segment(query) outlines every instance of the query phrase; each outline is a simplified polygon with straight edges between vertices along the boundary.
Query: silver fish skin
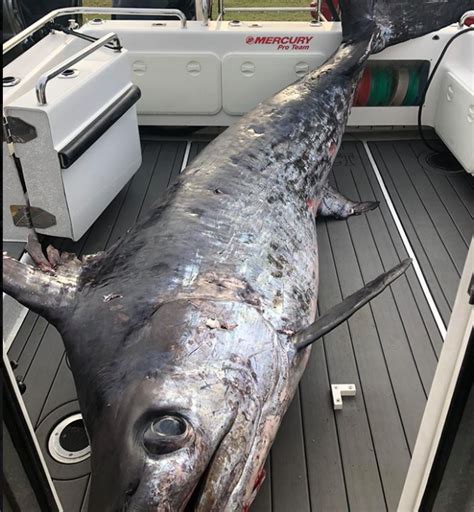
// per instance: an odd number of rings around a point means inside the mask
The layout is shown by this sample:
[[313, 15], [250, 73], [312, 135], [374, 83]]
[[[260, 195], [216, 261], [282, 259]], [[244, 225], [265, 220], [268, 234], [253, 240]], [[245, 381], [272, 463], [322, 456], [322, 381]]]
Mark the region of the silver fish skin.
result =
[[52, 322], [61, 333], [68, 354], [92, 448], [92, 479], [89, 509], [93, 512], [195, 511], [203, 512], [248, 510], [262, 480], [264, 462], [308, 360], [310, 348], [297, 351], [289, 339], [315, 318], [318, 286], [318, 253], [315, 222], [327, 185], [327, 178], [342, 139], [357, 82], [369, 55], [395, 43], [430, 32], [456, 20], [473, 2], [462, 0], [447, 3], [421, 0], [415, 10], [411, 1], [342, 0], [343, 42], [333, 56], [321, 67], [257, 107], [207, 146], [182, 174], [164, 199], [154, 205], [146, 217], [105, 253], [78, 260], [72, 256], [55, 254], [51, 267], [40, 257], [41, 269], [29, 267], [4, 256], [4, 291]]
[[[82, 275], [81, 301], [74, 313], [74, 318], [95, 318], [98, 306], [105, 323], [79, 335], [73, 320], [62, 331], [67, 346], [81, 347], [81, 354], [70, 353], [80, 397], [85, 396], [83, 410], [91, 433], [93, 460], [102, 476], [93, 480], [91, 496], [91, 510], [110, 510], [101, 498], [114, 472], [104, 471], [104, 460], [116, 460], [104, 452], [105, 431], [119, 435], [108, 419], [125, 416], [127, 428], [145, 414], [139, 409], [135, 419], [124, 402], [144, 402], [158, 417], [162, 411], [187, 417], [194, 426], [218, 425], [220, 434], [207, 441], [209, 452], [183, 458], [183, 452], [160, 458], [144, 456], [144, 474], [129, 501], [132, 511], [134, 502], [145, 504], [152, 510], [180, 510], [197, 483], [203, 478], [194, 498], [196, 510], [237, 510], [250, 506], [265, 459], [306, 364], [310, 351], [296, 352], [287, 337], [315, 319], [318, 283], [318, 261], [315, 216], [322, 189], [340, 144], [355, 86], [369, 47], [369, 42], [341, 47], [323, 67], [261, 105], [212, 142], [183, 173], [164, 200], [96, 264], [89, 266]], [[123, 449], [123, 439], [134, 435], [129, 429], [118, 436], [113, 450]], [[121, 453], [119, 460], [134, 461], [136, 453]], [[100, 364], [83, 365], [85, 354]], [[99, 299], [110, 296], [120, 297], [105, 303]], [[124, 495], [130, 480], [126, 478], [122, 486]], [[200, 464], [212, 456], [210, 466]], [[216, 410], [225, 415], [216, 419]], [[86, 415], [90, 412], [101, 421]]]

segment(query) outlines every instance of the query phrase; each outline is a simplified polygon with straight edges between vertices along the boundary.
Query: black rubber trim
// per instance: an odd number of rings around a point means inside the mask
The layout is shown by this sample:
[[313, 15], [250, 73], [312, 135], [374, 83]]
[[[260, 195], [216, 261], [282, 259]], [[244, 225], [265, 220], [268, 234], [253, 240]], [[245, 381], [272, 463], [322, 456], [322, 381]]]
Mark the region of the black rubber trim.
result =
[[95, 119], [76, 137], [63, 148], [58, 154], [61, 168], [66, 169], [76, 162], [107, 130], [127, 112], [141, 97], [141, 91], [137, 86], [133, 85], [112, 105], [103, 112]]
[[453, 446], [466, 405], [473, 382], [474, 368], [474, 328], [471, 331], [468, 343], [452, 398], [445, 421], [439, 442], [418, 512], [431, 512], [433, 509]]
[[33, 440], [24, 415], [13, 388], [17, 383], [12, 383], [5, 367], [2, 366], [2, 370], [1, 374], [3, 393], [3, 419], [12, 439], [13, 444], [16, 450], [42, 512], [58, 512], [58, 508], [46, 475]]

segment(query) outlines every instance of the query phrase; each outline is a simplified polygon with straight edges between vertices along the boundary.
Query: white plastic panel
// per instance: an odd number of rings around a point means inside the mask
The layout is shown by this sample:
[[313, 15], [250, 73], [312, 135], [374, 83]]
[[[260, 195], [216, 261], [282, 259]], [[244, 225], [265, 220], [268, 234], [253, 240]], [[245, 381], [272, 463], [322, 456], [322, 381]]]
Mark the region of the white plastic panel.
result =
[[463, 166], [469, 173], [474, 174], [474, 84], [472, 76], [469, 84], [464, 82], [452, 72], [447, 71], [445, 75], [441, 86], [435, 120], [435, 129], [437, 133], [446, 145]]
[[246, 113], [262, 101], [281, 90], [324, 62], [325, 58], [323, 53], [307, 52], [294, 54], [284, 54], [276, 52], [272, 54], [266, 53], [234, 53], [225, 56], [223, 60], [222, 80], [223, 84], [223, 107], [226, 113], [233, 115], [240, 115]]
[[56, 217], [56, 225], [36, 231], [49, 235], [79, 239], [118, 193], [139, 167], [141, 160], [141, 153], [135, 104], [103, 134], [67, 169], [61, 169], [57, 153], [85, 129], [94, 127], [95, 122], [105, 110], [114, 106], [122, 95], [131, 87], [129, 62], [125, 51], [119, 53], [103, 48], [76, 64], [77, 76], [71, 79], [55, 78], [48, 83], [46, 90], [47, 105], [39, 105], [33, 88], [4, 107], [7, 115], [16, 116], [34, 126], [38, 136], [29, 142], [15, 145], [15, 150], [21, 161], [26, 185], [31, 205], [43, 209]]
[[59, 64], [72, 55], [88, 45], [90, 43], [78, 38], [69, 36], [60, 32], [52, 32], [38, 42], [32, 47], [16, 58], [3, 69], [3, 77], [12, 76], [20, 79], [19, 83], [12, 87], [3, 87], [3, 100], [5, 104], [10, 103], [34, 87], [40, 75]]
[[[198, 21], [189, 21], [186, 29], [182, 30], [178, 22], [171, 20], [158, 24], [148, 21], [107, 20], [101, 25], [86, 24], [81, 30], [98, 38], [111, 31], [116, 32], [129, 55], [133, 81], [142, 91], [142, 98], [137, 106], [140, 124], [173, 125], [229, 125], [237, 118], [233, 112], [240, 114], [298, 78], [294, 66], [301, 61], [310, 68], [316, 66], [337, 47], [340, 39], [340, 24], [325, 23], [320, 26], [312, 26], [309, 22], [264, 22], [260, 23], [244, 22], [235, 27], [229, 21], [219, 22], [211, 21], [207, 27]], [[261, 80], [260, 72], [253, 82], [254, 86], [246, 91], [241, 88], [240, 80], [245, 88], [248, 84], [240, 74], [224, 76], [224, 60], [231, 56], [247, 55], [255, 56], [255, 61], [265, 66], [266, 80]], [[196, 73], [196, 62], [201, 66], [200, 74]], [[231, 101], [223, 108], [223, 97]], [[241, 97], [245, 97], [246, 106], [241, 105]], [[235, 101], [232, 97], [234, 91], [239, 94]], [[233, 83], [235, 77], [240, 83]]]
[[105, 134], [68, 169], [64, 169], [62, 173], [65, 193], [70, 214], [74, 239], [79, 239], [99, 216], [105, 208], [125, 185], [141, 164], [141, 155], [136, 112], [135, 107], [126, 112]]
[[220, 59], [212, 53], [154, 53], [150, 52], [136, 53], [130, 52], [129, 57], [131, 65], [134, 83], [139, 86], [142, 92], [142, 98], [138, 104], [139, 111], [144, 114], [202, 114], [211, 115], [216, 114], [222, 107], [221, 92], [221, 66]]
[[[100, 25], [87, 24], [81, 29], [86, 33], [99, 37], [110, 31], [116, 32], [129, 52], [131, 69], [135, 61], [164, 54], [168, 55], [170, 63], [185, 56], [213, 54], [221, 61], [222, 107], [217, 113], [184, 113], [184, 105], [191, 101], [191, 107], [210, 110], [209, 104], [215, 105], [214, 88], [200, 88], [187, 95], [189, 78], [183, 79], [182, 67], [174, 76], [146, 72], [138, 78], [133, 72], [132, 80], [140, 86], [143, 92], [143, 97], [138, 106], [139, 123], [145, 125], [229, 125], [236, 121], [237, 117], [297, 78], [292, 66], [300, 60], [305, 61], [313, 54], [329, 57], [339, 45], [342, 33], [340, 23], [324, 22], [318, 27], [306, 22], [242, 22], [236, 25], [227, 20], [219, 22], [211, 21], [207, 27], [199, 21], [189, 21], [186, 29], [182, 29], [178, 21], [168, 20], [157, 24], [150, 20], [131, 21], [119, 20], [107, 20]], [[435, 62], [449, 38], [459, 29], [453, 25], [437, 32], [435, 37], [433, 33], [392, 47], [370, 57], [375, 60], [426, 60]], [[391, 126], [395, 125], [416, 126], [416, 108], [410, 107], [355, 107], [349, 118], [349, 126]], [[433, 126], [437, 94], [441, 75], [437, 73], [429, 91], [423, 114], [424, 125]], [[445, 63], [469, 42], [466, 35], [454, 42], [445, 59]], [[252, 80], [248, 79], [252, 71], [244, 65], [244, 74], [239, 67], [245, 63], [238, 59], [245, 55], [249, 56], [252, 63], [258, 65]], [[174, 105], [174, 110], [181, 109], [178, 113], [163, 113], [163, 105]], [[265, 60], [268, 64], [264, 71], [265, 77], [261, 82], [260, 61], [265, 67]], [[297, 45], [297, 50], [291, 43], [297, 39], [305, 42]], [[468, 67], [472, 59], [464, 58]], [[167, 86], [161, 90], [160, 81]]]

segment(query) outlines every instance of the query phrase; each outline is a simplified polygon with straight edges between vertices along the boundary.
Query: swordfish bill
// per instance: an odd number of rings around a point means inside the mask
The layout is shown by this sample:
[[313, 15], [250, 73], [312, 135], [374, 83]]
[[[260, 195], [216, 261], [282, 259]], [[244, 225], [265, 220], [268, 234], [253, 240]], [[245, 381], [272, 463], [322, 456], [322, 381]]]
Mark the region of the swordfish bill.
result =
[[[315, 320], [318, 290], [318, 248], [314, 218], [326, 214], [342, 219], [374, 209], [377, 203], [350, 201], [328, 186], [328, 176], [339, 148], [358, 80], [370, 55], [390, 46], [428, 33], [454, 22], [473, 5], [471, 1], [401, 0], [341, 0], [343, 36], [340, 46], [322, 66], [259, 105], [219, 136], [187, 167], [165, 197], [152, 206], [148, 214], [107, 251], [79, 259], [49, 247], [45, 256], [33, 240], [28, 246], [37, 267], [25, 265], [4, 255], [4, 291], [54, 324], [64, 340], [91, 444], [91, 483], [89, 511], [178, 511], [223, 512], [248, 510], [263, 479], [263, 465], [307, 362], [311, 347], [301, 348], [295, 342]], [[360, 293], [364, 300], [350, 301], [336, 310], [337, 315], [316, 320], [334, 327], [372, 297], [373, 283]], [[406, 270], [408, 262], [379, 279], [377, 291]]]

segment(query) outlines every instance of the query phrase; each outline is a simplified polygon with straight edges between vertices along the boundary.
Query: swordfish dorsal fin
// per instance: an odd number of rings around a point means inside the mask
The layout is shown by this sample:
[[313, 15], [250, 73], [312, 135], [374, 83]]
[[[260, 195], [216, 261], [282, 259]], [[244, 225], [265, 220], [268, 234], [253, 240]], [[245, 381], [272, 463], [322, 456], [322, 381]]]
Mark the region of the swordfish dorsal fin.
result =
[[399, 277], [404, 274], [411, 264], [412, 259], [406, 259], [390, 270], [382, 274], [335, 306], [309, 326], [294, 334], [290, 339], [297, 350], [303, 349], [316, 341], [346, 320], [367, 303], [379, 294], [389, 285]]

